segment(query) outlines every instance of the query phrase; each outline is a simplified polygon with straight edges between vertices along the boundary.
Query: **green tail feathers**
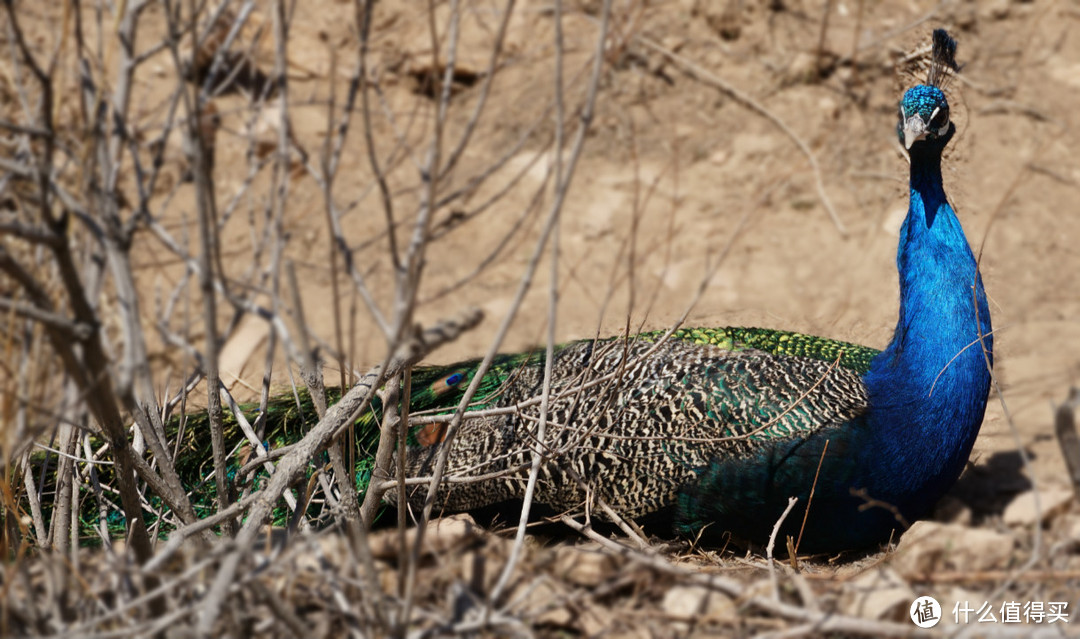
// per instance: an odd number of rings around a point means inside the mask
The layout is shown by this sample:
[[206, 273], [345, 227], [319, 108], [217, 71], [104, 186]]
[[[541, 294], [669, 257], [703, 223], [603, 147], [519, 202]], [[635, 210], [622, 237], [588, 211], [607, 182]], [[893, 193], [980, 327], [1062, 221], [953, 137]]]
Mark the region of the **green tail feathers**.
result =
[[[770, 354], [815, 359], [862, 374], [879, 351], [861, 346], [797, 333], [753, 328], [701, 328], [677, 330], [669, 339], [686, 344], [707, 344], [723, 351], [762, 351]], [[202, 412], [172, 418], [166, 426], [167, 444], [174, 453], [177, 471], [199, 518], [215, 513], [217, 500], [207, 414]], [[497, 356], [477, 388], [469, 410], [480, 410], [512, 403], [539, 394], [536, 371], [544, 364], [544, 351], [540, 348], [528, 352]], [[262, 417], [256, 404], [241, 405], [241, 412], [261, 437], [264, 450], [271, 451], [295, 443], [319, 420], [308, 392], [302, 389], [272, 397]], [[481, 361], [476, 359], [445, 366], [418, 367], [413, 370], [410, 417], [453, 413], [478, 372]], [[104, 522], [111, 534], [123, 533], [124, 522], [113, 500], [115, 480], [110, 466], [95, 465], [94, 470], [104, 491], [96, 492], [88, 478], [80, 487], [82, 534], [85, 543], [94, 543]], [[254, 449], [230, 410], [224, 413], [224, 438], [229, 450], [228, 477], [235, 498], [251, 493], [265, 481], [268, 473], [255, 460]], [[362, 496], [371, 480], [382, 414], [382, 403], [376, 396], [354, 426], [355, 485]], [[55, 454], [40, 449], [31, 458], [39, 484], [44, 518], [47, 525], [55, 488]], [[158, 535], [165, 536], [180, 523], [159, 498], [148, 491], [144, 516]], [[414, 425], [407, 439], [411, 451], [427, 449], [443, 440], [446, 424]], [[298, 501], [303, 503], [310, 492], [316, 470], [330, 467], [325, 452], [309, 464], [307, 480], [292, 487]], [[330, 521], [329, 506], [316, 497], [304, 512], [317, 524]], [[293, 514], [283, 500], [273, 514], [273, 525], [287, 525]], [[567, 388], [580, 371], [563, 368], [554, 386]], [[631, 341], [655, 342], [665, 334], [662, 330], [629, 337]], [[340, 399], [341, 389], [327, 389], [327, 402], [330, 406]], [[584, 341], [560, 345], [557, 352], [580, 347]], [[622, 338], [608, 338], [597, 343], [608, 344]], [[19, 504], [29, 513], [24, 494]], [[658, 433], [663, 434], [663, 424], [657, 424]], [[90, 474], [79, 469], [81, 479]]]

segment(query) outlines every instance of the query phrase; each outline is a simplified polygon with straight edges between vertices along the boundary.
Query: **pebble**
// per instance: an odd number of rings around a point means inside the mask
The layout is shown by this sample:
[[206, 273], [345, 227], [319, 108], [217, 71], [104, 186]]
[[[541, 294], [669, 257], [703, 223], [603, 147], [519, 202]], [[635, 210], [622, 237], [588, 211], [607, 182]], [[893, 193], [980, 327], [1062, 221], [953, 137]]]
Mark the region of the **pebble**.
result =
[[904, 621], [907, 617], [910, 606], [916, 595], [912, 589], [896, 571], [888, 566], [864, 572], [846, 584], [840, 599], [840, 610], [845, 614], [863, 618]]
[[1071, 490], [1055, 488], [1038, 491], [1039, 503], [1039, 511], [1036, 510], [1036, 491], [1032, 490], [1022, 493], [1013, 499], [1004, 510], [1003, 521], [1010, 526], [1027, 527], [1039, 523], [1046, 523], [1059, 516], [1066, 511], [1074, 497]]
[[892, 567], [906, 579], [920, 579], [937, 572], [955, 570], [969, 572], [1006, 568], [1014, 549], [1014, 538], [1010, 535], [983, 528], [972, 528], [956, 524], [947, 524], [930, 521], [921, 521], [914, 524], [902, 537], [891, 562]]
[[596, 544], [584, 544], [579, 546], [561, 546], [556, 551], [554, 570], [555, 575], [577, 585], [588, 587], [594, 587], [614, 577], [618, 570], [619, 564], [618, 558], [610, 553], [604, 551]]
[[685, 630], [688, 625], [709, 625], [736, 621], [738, 615], [736, 603], [721, 592], [697, 585], [675, 585], [666, 591], [662, 604], [663, 611]]

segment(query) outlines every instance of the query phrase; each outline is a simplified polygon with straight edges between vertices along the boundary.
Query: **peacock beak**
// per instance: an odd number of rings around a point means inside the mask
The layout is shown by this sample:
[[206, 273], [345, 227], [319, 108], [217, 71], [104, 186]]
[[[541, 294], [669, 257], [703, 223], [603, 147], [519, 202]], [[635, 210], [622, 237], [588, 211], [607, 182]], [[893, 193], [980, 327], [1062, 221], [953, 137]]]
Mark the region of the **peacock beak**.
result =
[[927, 125], [919, 114], [915, 114], [905, 119], [903, 126], [904, 144], [906, 149], [910, 150], [911, 146], [917, 141], [926, 137], [927, 133]]

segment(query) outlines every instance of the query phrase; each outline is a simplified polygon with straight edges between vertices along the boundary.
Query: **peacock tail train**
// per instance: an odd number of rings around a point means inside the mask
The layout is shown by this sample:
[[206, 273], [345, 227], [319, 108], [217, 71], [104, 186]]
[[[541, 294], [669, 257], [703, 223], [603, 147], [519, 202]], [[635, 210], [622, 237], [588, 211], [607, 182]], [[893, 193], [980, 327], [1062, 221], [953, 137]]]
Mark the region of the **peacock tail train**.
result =
[[[641, 463], [634, 474], [605, 481], [604, 498], [630, 517], [649, 513], [652, 507], [673, 499], [671, 469], [648, 466], [654, 462], [677, 462], [681, 477], [689, 477], [711, 447], [685, 445], [689, 441], [719, 438], [715, 433], [686, 421], [690, 414], [655, 405], [643, 422], [635, 407], [646, 388], [668, 387], [673, 402], [697, 402], [701, 411], [710, 412], [712, 399], [695, 396], [696, 364], [729, 366], [752, 370], [764, 363], [763, 354], [807, 360], [805, 375], [826, 374], [829, 390], [838, 379], [848, 383], [847, 392], [857, 392], [853, 379], [867, 371], [878, 350], [846, 342], [773, 329], [726, 327], [678, 329], [664, 339], [665, 331], [563, 344], [555, 347], [555, 381], [549, 421], [550, 444], [565, 450], [551, 460], [552, 469], [541, 483], [540, 501], [552, 507], [570, 508], [582, 502], [580, 490], [557, 487], [567, 479], [556, 469], [585, 450], [594, 458], [635, 456]], [[517, 406], [512, 414], [465, 418], [448, 471], [450, 477], [502, 474], [497, 481], [452, 486], [441, 495], [444, 510], [465, 511], [519, 496], [531, 458], [524, 424], [537, 422], [545, 359], [544, 349], [496, 356], [469, 407], [470, 412]], [[213, 514], [218, 507], [206, 411], [174, 417], [166, 424], [167, 439], [173, 447], [177, 471], [199, 518]], [[442, 366], [423, 366], [413, 369], [410, 416], [453, 414], [481, 364], [478, 359]], [[319, 418], [306, 388], [271, 396], [267, 405], [262, 438], [264, 450], [272, 451], [299, 441]], [[722, 390], [730, 400], [715, 407], [733, 422], [721, 437], [760, 441], [776, 430], [793, 429], [802, 406], [786, 414], [778, 399], [771, 409], [737, 405], [739, 388]], [[362, 498], [371, 480], [382, 417], [382, 402], [377, 395], [354, 425], [355, 485]], [[254, 488], [267, 477], [263, 469], [252, 469], [253, 450], [231, 411], [224, 411], [224, 440], [232, 444], [228, 473], [235, 495]], [[410, 476], [429, 475], [445, 434], [445, 422], [413, 426], [408, 436], [407, 464]], [[81, 517], [83, 539], [93, 544], [99, 513], [89, 486], [84, 484]], [[613, 403], [629, 405], [612, 424], [618, 426], [585, 434], [565, 424], [605, 418], [605, 408]], [[780, 417], [768, 432], [745, 432], [736, 415], [747, 410]], [[683, 458], [634, 452], [634, 446], [617, 443], [598, 457], [595, 450], [622, 438], [659, 446], [657, 451], [685, 449]], [[151, 495], [146, 508], [150, 524], [161, 519], [157, 532], [164, 537], [175, 525], [162, 502]], [[286, 526], [292, 514], [283, 500], [274, 512], [272, 525]], [[260, 413], [257, 403], [239, 406], [249, 424], [258, 425]], [[305, 513], [315, 522], [330, 520], [318, 502]], [[123, 534], [123, 520], [114, 514], [107, 522], [113, 534]], [[774, 381], [761, 380], [762, 390], [778, 396], [784, 392]], [[661, 443], [669, 418], [679, 424], [667, 443]], [[107, 487], [114, 479], [106, 465], [99, 473], [99, 481]], [[566, 398], [575, 387], [584, 387], [587, 400]], [[327, 399], [330, 406], [342, 396], [339, 388], [328, 388]], [[330, 470], [325, 453], [309, 469], [309, 479], [318, 465]], [[639, 367], [655, 370], [642, 387]], [[506, 435], [498, 441], [487, 438], [494, 427]], [[39, 450], [32, 459], [41, 465], [47, 454]], [[410, 497], [418, 504], [424, 500], [422, 489]], [[631, 495], [647, 496], [631, 508]], [[668, 490], [657, 494], [658, 482], [668, 484]], [[805, 399], [793, 396], [788, 399], [794, 404]]]

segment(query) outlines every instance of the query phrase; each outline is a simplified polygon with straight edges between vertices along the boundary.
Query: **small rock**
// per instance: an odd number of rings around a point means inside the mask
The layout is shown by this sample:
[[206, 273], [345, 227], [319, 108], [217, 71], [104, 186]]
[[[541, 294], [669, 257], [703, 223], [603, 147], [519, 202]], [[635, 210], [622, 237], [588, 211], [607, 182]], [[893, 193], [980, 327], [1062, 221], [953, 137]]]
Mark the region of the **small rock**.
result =
[[[695, 2], [693, 6], [693, 14], [704, 17], [706, 24], [722, 38], [729, 41], [737, 39], [741, 34], [740, 17], [734, 3], [705, 2]], [[722, 4], [727, 6], [720, 6]]]
[[977, 26], [978, 20], [978, 6], [974, 3], [952, 3], [949, 7], [944, 10], [941, 16], [943, 23], [951, 23], [955, 25], [958, 30], [968, 31], [973, 29]]
[[784, 73], [784, 79], [786, 83], [791, 84], [811, 83], [818, 79], [820, 75], [818, 56], [811, 52], [801, 52], [796, 54], [787, 68]]
[[710, 625], [734, 621], [738, 617], [736, 604], [732, 599], [717, 591], [696, 585], [675, 585], [666, 592], [661, 607], [667, 615], [684, 624], [691, 622], [697, 625]]
[[825, 119], [838, 119], [841, 114], [841, 108], [837, 101], [831, 97], [826, 96], [820, 99], [818, 103], [818, 111]]
[[840, 608], [845, 614], [865, 618], [903, 621], [907, 617], [909, 608], [916, 595], [896, 571], [888, 567], [868, 570], [846, 584], [840, 600]]
[[771, 597], [773, 592], [773, 584], [771, 578], [764, 577], [745, 585], [742, 597], [746, 599], [757, 597]]
[[840, 610], [850, 615], [879, 620], [903, 621], [907, 616], [908, 609], [917, 596], [897, 572], [887, 567], [874, 570], [868, 570], [846, 584], [840, 599]]
[[517, 612], [532, 623], [537, 623], [563, 627], [573, 627], [575, 623], [575, 615], [566, 605], [567, 593], [561, 585], [546, 578], [541, 578], [531, 583], [522, 584], [512, 592], [509, 601], [520, 601], [520, 605], [515, 607]]
[[[488, 535], [468, 514], [459, 514], [428, 522], [425, 534], [423, 552], [427, 554], [442, 554]], [[370, 543], [373, 556], [380, 559], [389, 559], [398, 557], [401, 551], [399, 544], [400, 537], [397, 530], [388, 530], [371, 536]], [[415, 543], [417, 531], [414, 527], [406, 531], [406, 548], [411, 548]]]
[[593, 605], [585, 605], [578, 618], [578, 623], [585, 636], [594, 637], [609, 635], [615, 620], [614, 615], [610, 609], [601, 606]]
[[993, 20], [1003, 20], [1009, 17], [1010, 10], [1010, 0], [991, 0], [982, 5], [983, 13], [984, 17]]
[[[1080, 63], [1075, 62], [1073, 59], [1061, 56], [1052, 57], [1048, 60], [1047, 69], [1048, 74], [1055, 82], [1067, 85], [1074, 88], [1080, 87]], [[1080, 171], [1074, 171], [1073, 176], [1075, 177]]]
[[1003, 515], [1003, 519], [1006, 524], [1012, 526], [1031, 526], [1037, 523], [1045, 523], [1058, 516], [1066, 510], [1073, 499], [1073, 494], [1071, 490], [1061, 489], [1045, 489], [1038, 492], [1040, 512], [1036, 512], [1036, 491], [1032, 490], [1021, 494], [1012, 500], [1006, 508]]
[[731, 155], [729, 151], [725, 149], [720, 149], [709, 156], [709, 161], [713, 164], [719, 166], [727, 162]]
[[594, 587], [611, 578], [618, 571], [619, 563], [615, 556], [600, 549], [599, 545], [591, 544], [584, 544], [579, 546], [565, 546], [557, 549], [554, 567], [554, 574], [574, 584], [589, 587]]
[[[470, 545], [468, 551], [453, 553], [458, 559], [462, 579], [476, 592], [489, 592], [502, 574], [512, 541], [491, 534], [483, 544]], [[529, 572], [527, 568], [528, 544], [526, 542], [526, 556], [516, 564], [510, 578], [512, 582], [524, 579]]]
[[515, 602], [514, 611], [530, 624], [540, 624], [572, 629], [587, 636], [607, 636], [615, 622], [615, 617], [611, 611], [581, 598], [579, 593], [573, 593], [563, 584], [545, 577], [541, 577], [530, 582], [520, 582], [510, 595], [508, 601]]
[[664, 48], [677, 53], [686, 45], [688, 41], [686, 37], [682, 35], [668, 35], [661, 38], [661, 43]]
[[920, 521], [913, 525], [902, 537], [891, 562], [892, 567], [906, 579], [922, 579], [932, 573], [951, 570], [975, 571], [997, 569], [1007, 567], [1015, 543], [1011, 536], [990, 530], [929, 521]]
[[1080, 515], [1073, 515], [1066, 523], [1065, 527], [1066, 535], [1066, 539], [1070, 540], [1080, 545]]
[[220, 370], [237, 379], [242, 379], [245, 366], [254, 354], [255, 350], [267, 340], [268, 333], [265, 322], [259, 321], [254, 321], [249, 317], [245, 317], [225, 344], [219, 355], [220, 361], [219, 366]]

